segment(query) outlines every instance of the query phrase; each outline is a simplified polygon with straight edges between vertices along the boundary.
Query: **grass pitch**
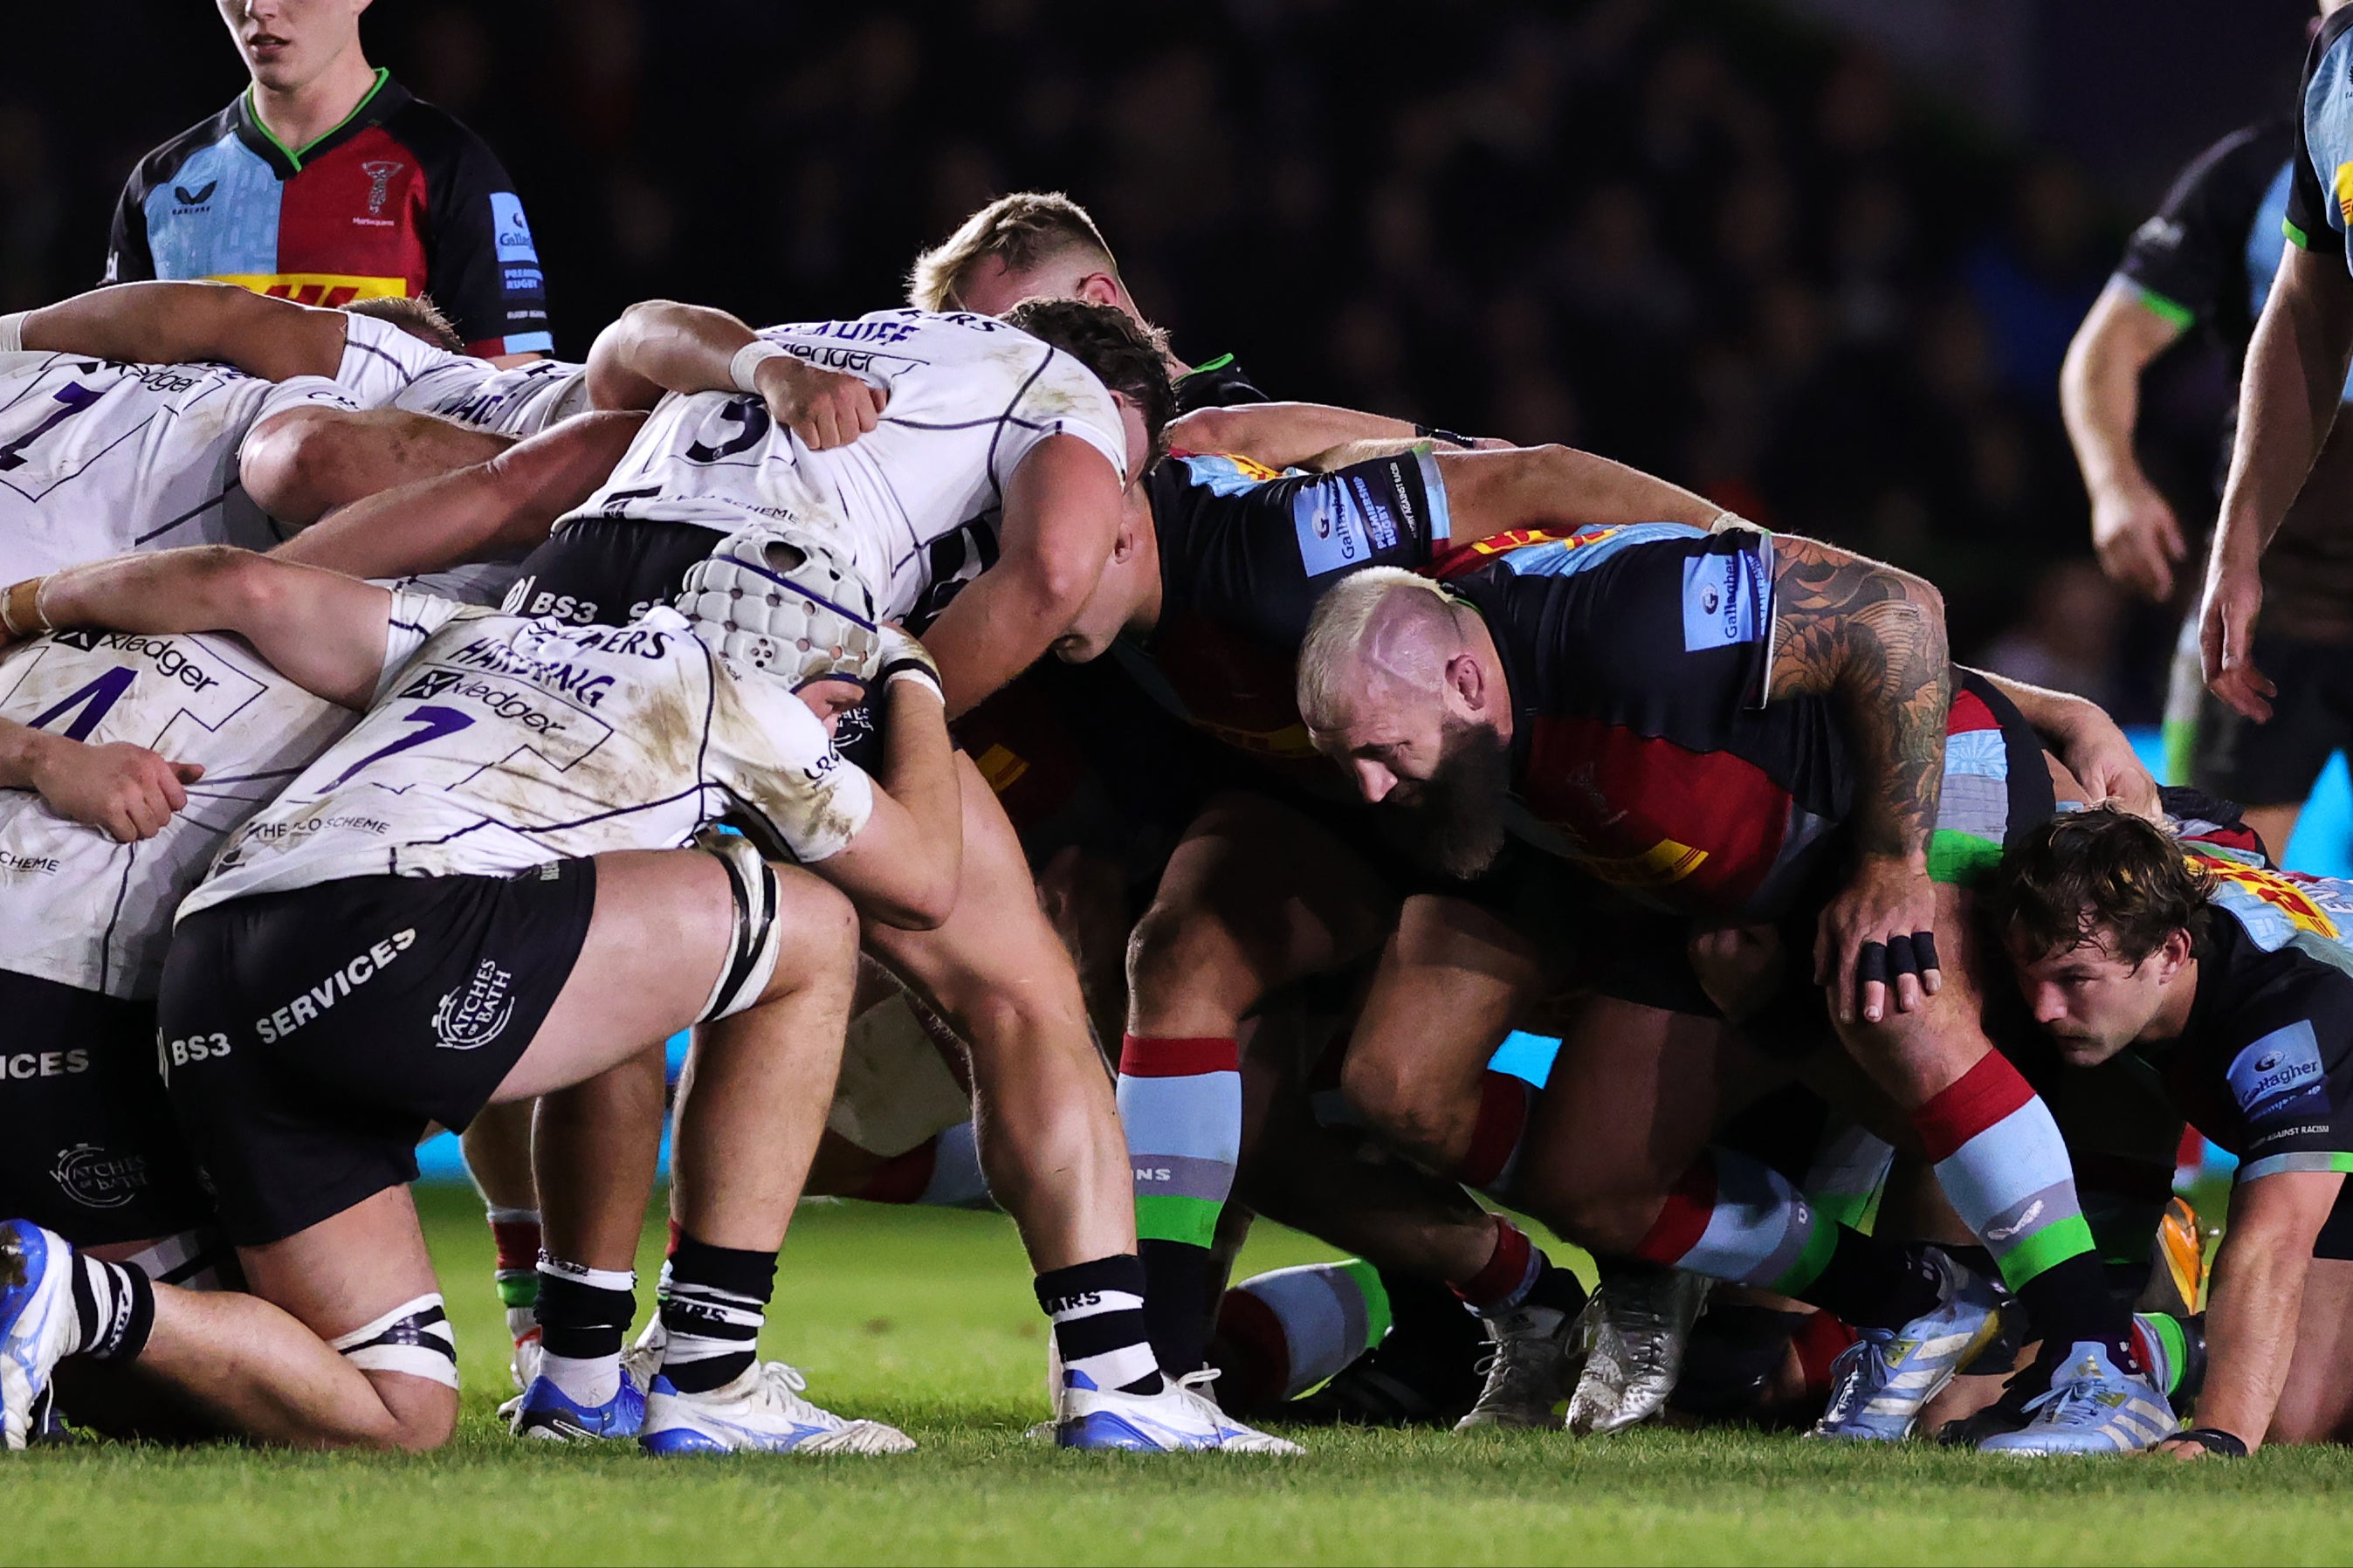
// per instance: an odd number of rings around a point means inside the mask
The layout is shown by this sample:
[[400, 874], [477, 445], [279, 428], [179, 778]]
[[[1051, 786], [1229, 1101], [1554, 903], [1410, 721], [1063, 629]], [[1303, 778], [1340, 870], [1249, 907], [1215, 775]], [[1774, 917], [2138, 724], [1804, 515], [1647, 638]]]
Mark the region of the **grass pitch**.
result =
[[[1647, 1432], [1581, 1444], [1558, 1435], [1312, 1434], [1303, 1460], [1065, 1454], [1024, 1443], [1021, 1429], [1043, 1415], [1043, 1327], [1010, 1225], [998, 1216], [844, 1205], [805, 1208], [786, 1248], [765, 1349], [808, 1370], [812, 1394], [834, 1408], [897, 1422], [923, 1446], [905, 1458], [720, 1458], [655, 1466], [628, 1449], [527, 1448], [505, 1437], [491, 1411], [505, 1389], [503, 1334], [488, 1282], [491, 1247], [470, 1193], [419, 1191], [456, 1321], [468, 1391], [459, 1440], [434, 1457], [393, 1458], [106, 1447], [8, 1457], [0, 1563], [2010, 1563], [2346, 1562], [2353, 1557], [2353, 1452], [2280, 1450], [2235, 1465], [2096, 1460], [2027, 1463], [1920, 1448], [1858, 1452], [1749, 1434]], [[1318, 1257], [1312, 1245], [1267, 1226], [1244, 1263], [1252, 1270]], [[650, 1228], [644, 1254], [649, 1279], [660, 1239]]]

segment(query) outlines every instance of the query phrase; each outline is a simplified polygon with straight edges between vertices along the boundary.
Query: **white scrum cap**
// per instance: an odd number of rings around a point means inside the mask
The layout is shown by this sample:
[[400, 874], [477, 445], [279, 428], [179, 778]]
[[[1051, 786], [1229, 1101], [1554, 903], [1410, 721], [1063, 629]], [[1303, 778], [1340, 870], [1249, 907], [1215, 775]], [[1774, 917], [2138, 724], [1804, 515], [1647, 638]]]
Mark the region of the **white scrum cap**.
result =
[[871, 679], [880, 666], [882, 645], [870, 591], [825, 541], [796, 529], [762, 525], [725, 537], [711, 556], [689, 568], [675, 605], [705, 642], [736, 665], [765, 673], [796, 689], [825, 679]]

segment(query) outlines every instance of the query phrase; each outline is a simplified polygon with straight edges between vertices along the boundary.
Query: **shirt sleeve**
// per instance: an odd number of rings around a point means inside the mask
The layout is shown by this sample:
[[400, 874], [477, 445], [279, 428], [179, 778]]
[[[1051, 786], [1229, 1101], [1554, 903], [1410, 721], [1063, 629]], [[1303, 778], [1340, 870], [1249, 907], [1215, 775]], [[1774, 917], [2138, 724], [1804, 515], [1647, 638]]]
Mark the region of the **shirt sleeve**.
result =
[[2279, 167], [2275, 156], [2263, 167], [2262, 132], [2240, 131], [2207, 150], [2179, 175], [2156, 214], [2133, 233], [2116, 275], [2132, 285], [2147, 309], [2180, 330], [2212, 320], [2227, 289], [2244, 274], [2247, 234], [2265, 189]]
[[2345, 253], [2345, 235], [2333, 220], [2337, 210], [2316, 168], [2307, 135], [2311, 90], [2316, 74], [2324, 58], [2324, 47], [2333, 42], [2332, 33], [2340, 29], [2325, 27], [2308, 52], [2298, 90], [2294, 148], [2294, 165], [2284, 226], [2288, 239], [2299, 247], [2316, 254], [2340, 256]]
[[459, 603], [411, 588], [393, 589], [383, 667], [373, 700], [381, 703], [404, 670], [431, 637], [469, 607]]
[[458, 329], [470, 353], [488, 358], [507, 354], [554, 352], [543, 278], [533, 238], [511, 178], [484, 143], [461, 130], [457, 153], [434, 202], [434, 226], [427, 261], [427, 290]]
[[775, 683], [761, 679], [739, 679], [713, 655], [714, 706], [711, 763], [718, 784], [766, 832], [761, 836], [805, 866], [823, 861], [847, 847], [871, 818], [874, 786], [861, 768], [839, 756], [823, 725], [804, 703]]
[[111, 225], [108, 255], [102, 281], [107, 284], [154, 279], [154, 267], [149, 245], [143, 198], [142, 165], [132, 172], [119, 197]]
[[334, 381], [364, 408], [386, 406], [420, 374], [461, 360], [388, 321], [346, 311], [346, 343]]
[[2288, 1172], [2353, 1172], [2353, 983], [2330, 971], [2263, 1001], [2235, 1030], [2227, 1054], [2226, 1090], [2242, 1128], [2239, 1183]]
[[1110, 393], [1079, 361], [1059, 349], [1050, 349], [1049, 361], [1009, 411], [994, 454], [993, 476], [1000, 488], [1008, 483], [1014, 471], [1038, 444], [1056, 434], [1077, 436], [1103, 455], [1124, 484], [1127, 471], [1125, 427]]

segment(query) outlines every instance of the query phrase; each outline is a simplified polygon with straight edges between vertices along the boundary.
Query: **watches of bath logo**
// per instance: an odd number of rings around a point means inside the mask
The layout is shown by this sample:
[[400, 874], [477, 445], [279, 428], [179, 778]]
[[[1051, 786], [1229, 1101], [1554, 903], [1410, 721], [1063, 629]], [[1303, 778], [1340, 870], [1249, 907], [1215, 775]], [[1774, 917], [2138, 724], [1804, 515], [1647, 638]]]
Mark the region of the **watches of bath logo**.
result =
[[111, 1210], [127, 1205], [148, 1185], [147, 1160], [142, 1155], [116, 1155], [95, 1144], [79, 1143], [59, 1152], [49, 1173], [69, 1198], [85, 1207]]
[[472, 1050], [491, 1043], [501, 1034], [512, 1016], [512, 973], [484, 959], [466, 984], [441, 995], [431, 1020], [440, 1047], [455, 1050]]

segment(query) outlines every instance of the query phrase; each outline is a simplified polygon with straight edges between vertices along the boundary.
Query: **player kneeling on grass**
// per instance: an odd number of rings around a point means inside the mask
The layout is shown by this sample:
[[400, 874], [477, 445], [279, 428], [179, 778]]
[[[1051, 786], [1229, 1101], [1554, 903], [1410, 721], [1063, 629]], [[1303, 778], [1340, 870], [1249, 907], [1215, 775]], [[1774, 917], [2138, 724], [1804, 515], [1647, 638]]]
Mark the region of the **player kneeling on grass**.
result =
[[2006, 856], [1993, 890], [1998, 928], [2029, 1005], [2071, 1066], [2092, 1067], [2128, 1052], [2162, 1075], [2180, 1109], [2203, 1133], [2240, 1158], [2226, 1236], [2211, 1273], [2206, 1328], [2207, 1368], [2193, 1427], [2162, 1445], [2179, 1458], [2245, 1454], [2265, 1442], [2342, 1441], [2353, 1436], [2353, 1369], [2345, 1359], [2353, 1311], [2353, 1210], [2343, 1178], [2353, 1166], [2353, 884], [2274, 871], [2234, 814], [2186, 791], [2168, 791], [2179, 837], [2139, 818], [2105, 808], [2061, 816], [2033, 830]]
[[[733, 576], [621, 627], [570, 627], [392, 593], [351, 578], [227, 549], [100, 562], [8, 590], [11, 626], [236, 631], [292, 680], [367, 715], [238, 832], [181, 912], [158, 998], [158, 1067], [253, 1294], [197, 1297], [84, 1255], [29, 1221], [0, 1226], [0, 1387], [13, 1446], [61, 1358], [104, 1348], [254, 1438], [301, 1445], [432, 1447], [448, 1438], [458, 1412], [454, 1347], [408, 1191], [417, 1140], [434, 1123], [462, 1128], [485, 1103], [547, 1095], [607, 1073], [681, 1027], [699, 1027], [675, 1144], [683, 1238], [671, 1268], [669, 1343], [648, 1396], [642, 1439], [649, 1450], [905, 1448], [903, 1435], [822, 1413], [754, 1360], [776, 1258], [830, 1096], [853, 981], [858, 912], [917, 924], [940, 918], [962, 854], [955, 791], [935, 680], [919, 646], [828, 595], [838, 574], [823, 549], [768, 534], [730, 542]], [[871, 682], [886, 687], [892, 734], [881, 784], [835, 755], [827, 723]], [[767, 865], [747, 839], [696, 840], [700, 829], [729, 814], [814, 871]]]

